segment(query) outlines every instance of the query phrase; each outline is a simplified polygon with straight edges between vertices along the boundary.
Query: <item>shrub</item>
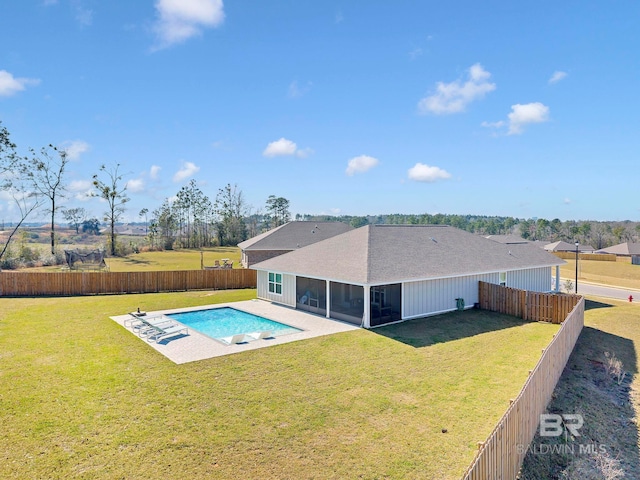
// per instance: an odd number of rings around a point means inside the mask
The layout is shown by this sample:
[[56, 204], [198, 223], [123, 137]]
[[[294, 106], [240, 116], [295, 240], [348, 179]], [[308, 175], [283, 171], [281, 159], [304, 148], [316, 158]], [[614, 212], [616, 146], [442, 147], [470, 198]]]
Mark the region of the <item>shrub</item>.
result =
[[619, 386], [626, 376], [626, 372], [624, 371], [622, 362], [616, 357], [615, 353], [611, 354], [608, 352], [604, 352], [605, 360], [604, 364], [607, 374], [613, 376], [616, 380]]

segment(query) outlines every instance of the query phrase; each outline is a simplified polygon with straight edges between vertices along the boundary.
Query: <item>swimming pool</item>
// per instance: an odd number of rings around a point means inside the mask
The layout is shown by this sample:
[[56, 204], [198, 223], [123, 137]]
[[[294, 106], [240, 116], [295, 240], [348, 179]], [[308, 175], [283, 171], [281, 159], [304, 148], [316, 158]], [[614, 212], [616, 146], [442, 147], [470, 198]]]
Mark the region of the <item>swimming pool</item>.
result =
[[272, 332], [272, 336], [278, 336], [303, 331], [297, 328], [229, 307], [217, 308], [178, 313], [172, 313], [167, 315], [186, 326], [218, 340], [238, 334], [243, 334], [266, 331]]

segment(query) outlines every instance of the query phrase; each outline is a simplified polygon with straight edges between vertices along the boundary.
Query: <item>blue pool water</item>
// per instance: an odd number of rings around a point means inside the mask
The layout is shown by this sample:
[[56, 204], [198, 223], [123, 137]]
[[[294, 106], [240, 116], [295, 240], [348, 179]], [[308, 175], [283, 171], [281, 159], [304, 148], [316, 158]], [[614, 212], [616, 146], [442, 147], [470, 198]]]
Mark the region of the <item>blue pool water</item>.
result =
[[302, 330], [287, 325], [229, 307], [218, 308], [179, 313], [173, 313], [167, 316], [169, 316], [182, 324], [199, 332], [214, 338], [219, 339], [237, 334], [242, 334], [265, 331], [271, 331], [273, 336], [277, 336], [290, 333], [300, 332]]

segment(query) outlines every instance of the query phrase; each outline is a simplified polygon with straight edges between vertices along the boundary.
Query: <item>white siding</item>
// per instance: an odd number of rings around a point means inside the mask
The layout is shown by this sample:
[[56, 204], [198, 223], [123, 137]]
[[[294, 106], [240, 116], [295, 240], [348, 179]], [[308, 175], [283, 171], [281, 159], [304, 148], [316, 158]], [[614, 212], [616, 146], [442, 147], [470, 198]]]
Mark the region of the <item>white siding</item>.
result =
[[456, 309], [456, 298], [463, 298], [467, 308], [478, 302], [478, 282], [482, 281], [494, 283], [498, 283], [498, 273], [486, 275], [478, 275], [404, 283], [402, 297], [402, 315], [403, 319], [413, 318], [440, 313]]
[[[407, 319], [436, 314], [456, 310], [456, 298], [463, 298], [467, 309], [479, 301], [478, 294], [478, 281], [498, 284], [500, 279], [500, 272], [486, 274], [403, 283], [402, 300], [402, 318]], [[516, 288], [542, 292], [548, 292], [551, 288], [551, 266], [533, 269], [507, 272], [507, 286]]]
[[295, 307], [296, 303], [296, 276], [288, 274], [283, 274], [282, 283], [282, 294], [280, 295], [268, 292], [268, 272], [259, 270], [257, 272], [257, 297], [277, 303]]
[[532, 291], [547, 292], [552, 289], [552, 267], [541, 267], [532, 269], [517, 271], [507, 272], [507, 286], [510, 287]]

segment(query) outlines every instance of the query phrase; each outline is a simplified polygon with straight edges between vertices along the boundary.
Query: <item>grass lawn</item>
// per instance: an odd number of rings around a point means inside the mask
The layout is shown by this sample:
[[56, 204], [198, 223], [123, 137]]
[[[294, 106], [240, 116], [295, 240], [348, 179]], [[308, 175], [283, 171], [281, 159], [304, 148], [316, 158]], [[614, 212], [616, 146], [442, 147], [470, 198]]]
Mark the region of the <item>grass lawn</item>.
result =
[[[579, 260], [578, 282], [583, 281], [623, 287], [640, 289], [640, 266], [622, 262], [611, 262], [588, 260]], [[567, 264], [560, 267], [561, 278], [575, 279], [575, 260], [566, 259]]]
[[152, 310], [255, 298], [254, 290], [89, 297], [0, 299], [0, 478], [8, 478], [410, 478], [459, 478], [474, 456], [477, 442], [484, 441], [520, 389], [558, 325], [522, 322], [512, 317], [472, 310], [412, 321], [369, 331], [361, 330], [266, 348], [177, 366], [107, 317], [137, 308]]
[[[638, 352], [640, 348], [640, 307], [636, 304], [610, 300], [602, 301], [594, 298], [586, 302], [585, 326], [554, 393], [554, 397], [548, 409], [552, 413], [578, 413], [583, 415], [584, 425], [580, 430], [581, 436], [568, 444], [575, 444], [576, 454], [530, 454], [526, 457], [521, 480], [540, 480], [552, 478], [578, 478], [582, 480], [626, 478], [640, 478], [640, 458], [638, 422], [638, 413], [640, 409], [640, 382], [638, 378]], [[621, 381], [606, 369], [607, 360], [605, 353], [618, 359], [625, 374]], [[564, 438], [535, 437], [533, 445], [533, 451], [542, 451], [541, 445], [563, 445]], [[579, 444], [602, 446], [604, 452], [579, 454]]]
[[[126, 257], [107, 257], [106, 262], [111, 272], [140, 271], [164, 271], [187, 270], [201, 270], [201, 249], [178, 249], [155, 252], [144, 252], [130, 255]], [[233, 262], [233, 268], [239, 268], [241, 255], [240, 249], [236, 247], [215, 247], [202, 249], [202, 258], [205, 266], [213, 266], [215, 261], [225, 258]], [[24, 271], [60, 271], [61, 265], [56, 266], [24, 269]]]

